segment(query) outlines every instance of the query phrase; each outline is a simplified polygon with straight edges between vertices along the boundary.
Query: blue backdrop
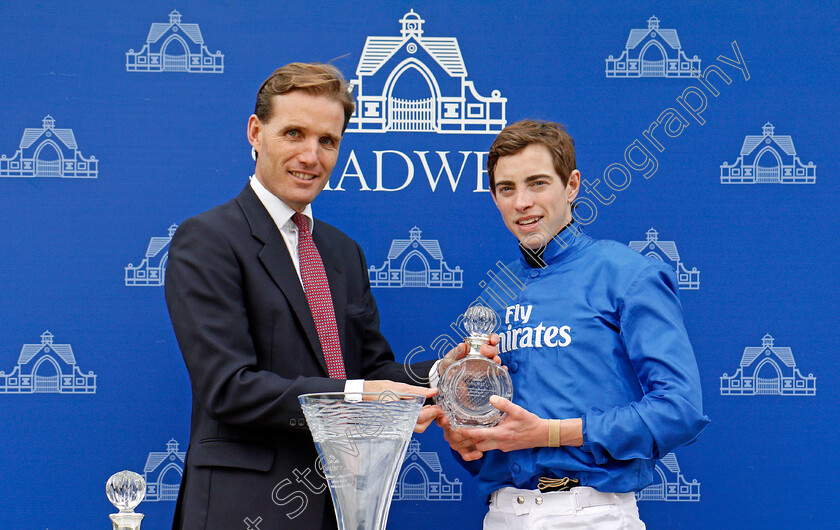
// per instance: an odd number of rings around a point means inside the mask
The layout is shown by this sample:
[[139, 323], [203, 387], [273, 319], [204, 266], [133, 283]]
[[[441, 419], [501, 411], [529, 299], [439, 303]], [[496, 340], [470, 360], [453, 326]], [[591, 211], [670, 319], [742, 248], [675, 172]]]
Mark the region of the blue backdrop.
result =
[[[702, 376], [704, 404], [712, 422], [699, 440], [660, 461], [655, 484], [640, 494], [640, 509], [650, 528], [826, 528], [840, 525], [835, 502], [840, 460], [835, 453], [839, 382], [829, 360], [836, 348], [837, 248], [837, 133], [837, 89], [836, 3], [672, 3], [355, 2], [338, 5], [319, 3], [152, 2], [3, 2], [0, 6], [0, 257], [0, 456], [0, 528], [53, 529], [108, 528], [105, 479], [123, 468], [143, 474], [148, 484], [144, 529], [169, 528], [189, 433], [190, 384], [165, 309], [162, 282], [171, 232], [182, 220], [236, 196], [254, 169], [244, 131], [260, 82], [287, 61], [333, 61], [352, 82], [360, 101], [329, 186], [313, 204], [315, 214], [356, 238], [366, 251], [384, 330], [398, 356], [434, 357], [434, 341], [478, 294], [489, 273], [517, 256], [516, 246], [492, 203], [483, 168], [488, 146], [502, 125], [527, 117], [563, 122], [577, 141], [577, 166], [589, 184], [578, 212], [594, 237], [613, 239], [672, 264], [679, 272], [686, 320]], [[468, 474], [454, 462], [436, 427], [412, 444], [392, 505], [389, 528], [478, 528], [485, 509]]]

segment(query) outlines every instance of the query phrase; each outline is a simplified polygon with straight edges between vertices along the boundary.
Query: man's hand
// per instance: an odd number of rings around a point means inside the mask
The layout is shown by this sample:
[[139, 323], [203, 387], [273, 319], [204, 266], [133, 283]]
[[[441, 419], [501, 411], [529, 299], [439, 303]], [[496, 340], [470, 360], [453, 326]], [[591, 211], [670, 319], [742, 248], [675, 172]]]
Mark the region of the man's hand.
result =
[[435, 405], [425, 405], [422, 409], [417, 422], [414, 428], [414, 432], [419, 433], [424, 432], [429, 425], [443, 415], [442, 409]]
[[[438, 364], [438, 372], [440, 376], [452, 363], [466, 356], [468, 349], [466, 343], [461, 343], [456, 346], [443, 357]], [[497, 364], [501, 365], [501, 359], [498, 354], [498, 344], [500, 340], [499, 336], [495, 333], [490, 335], [488, 343], [482, 345], [481, 354], [492, 360]]]
[[[380, 394], [387, 391], [396, 394], [418, 394], [423, 396], [427, 399], [432, 397], [437, 394], [437, 389], [417, 386], [386, 380], [365, 380], [363, 391], [366, 393], [373, 393]], [[364, 396], [364, 400], [376, 400], [377, 396], [371, 395], [369, 396]]]
[[470, 428], [458, 429], [463, 438], [475, 444], [475, 450], [482, 452], [497, 449], [506, 452], [523, 449], [547, 446], [548, 438], [548, 420], [543, 419], [506, 399], [498, 396], [491, 396], [490, 402], [493, 406], [508, 414], [493, 428]]
[[466, 438], [463, 434], [464, 429], [452, 429], [451, 425], [445, 415], [441, 413], [436, 420], [437, 424], [443, 429], [445, 439], [453, 450], [457, 451], [463, 460], [468, 461], [472, 461], [477, 460], [483, 457], [483, 452], [476, 450], [475, 444], [473, 440]]

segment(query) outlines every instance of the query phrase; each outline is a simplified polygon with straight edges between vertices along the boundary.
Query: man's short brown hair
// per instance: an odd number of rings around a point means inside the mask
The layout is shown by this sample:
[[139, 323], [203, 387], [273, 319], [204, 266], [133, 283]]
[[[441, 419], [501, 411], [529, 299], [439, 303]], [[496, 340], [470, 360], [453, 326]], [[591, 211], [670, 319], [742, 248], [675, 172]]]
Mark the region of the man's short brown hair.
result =
[[513, 155], [521, 151], [530, 144], [542, 144], [548, 148], [552, 156], [554, 168], [561, 179], [563, 186], [567, 185], [571, 172], [576, 169], [574, 141], [562, 125], [555, 123], [530, 120], [523, 120], [506, 126], [494, 140], [487, 157], [487, 170], [489, 178], [490, 190], [495, 196], [495, 167], [500, 157]]
[[271, 119], [272, 113], [272, 100], [274, 96], [283, 94], [296, 90], [301, 90], [313, 95], [329, 97], [341, 103], [344, 108], [345, 119], [342, 133], [346, 129], [355, 108], [354, 100], [348, 88], [348, 84], [339, 70], [332, 65], [321, 63], [290, 63], [275, 70], [262, 84], [258, 92], [254, 113], [262, 123]]

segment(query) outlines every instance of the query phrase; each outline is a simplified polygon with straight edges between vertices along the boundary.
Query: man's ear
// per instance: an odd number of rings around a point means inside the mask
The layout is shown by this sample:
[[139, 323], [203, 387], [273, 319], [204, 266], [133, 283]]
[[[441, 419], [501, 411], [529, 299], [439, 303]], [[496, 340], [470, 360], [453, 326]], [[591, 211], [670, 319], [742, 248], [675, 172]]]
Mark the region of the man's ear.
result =
[[567, 198], [569, 203], [573, 202], [577, 196], [579, 192], [581, 180], [580, 172], [577, 170], [573, 170], [570, 175], [566, 186]]
[[261, 145], [259, 134], [262, 130], [263, 124], [256, 115], [252, 114], [248, 120], [247, 129], [247, 135], [249, 143], [258, 151]]

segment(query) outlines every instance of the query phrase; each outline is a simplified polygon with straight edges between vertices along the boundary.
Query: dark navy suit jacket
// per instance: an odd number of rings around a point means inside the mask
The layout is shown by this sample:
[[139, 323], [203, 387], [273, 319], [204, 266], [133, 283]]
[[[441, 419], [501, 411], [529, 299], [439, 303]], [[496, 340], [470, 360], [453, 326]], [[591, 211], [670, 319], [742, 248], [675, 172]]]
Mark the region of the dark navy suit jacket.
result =
[[[166, 300], [175, 333], [190, 376], [193, 395], [190, 442], [172, 528], [229, 530], [248, 527], [246, 518], [265, 529], [305, 529], [336, 528], [329, 491], [316, 463], [316, 451], [297, 398], [303, 393], [343, 391], [345, 382], [328, 378], [325, 361], [310, 310], [283, 237], [249, 184], [236, 199], [183, 222], [175, 233], [170, 246], [165, 282]], [[412, 382], [404, 365], [394, 362], [393, 352], [379, 330], [379, 314], [370, 289], [365, 258], [358, 244], [333, 226], [317, 220], [312, 236], [323, 260], [331, 291], [347, 377]], [[415, 374], [427, 376], [432, 361], [412, 365]]]

